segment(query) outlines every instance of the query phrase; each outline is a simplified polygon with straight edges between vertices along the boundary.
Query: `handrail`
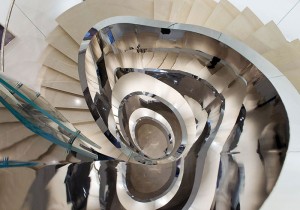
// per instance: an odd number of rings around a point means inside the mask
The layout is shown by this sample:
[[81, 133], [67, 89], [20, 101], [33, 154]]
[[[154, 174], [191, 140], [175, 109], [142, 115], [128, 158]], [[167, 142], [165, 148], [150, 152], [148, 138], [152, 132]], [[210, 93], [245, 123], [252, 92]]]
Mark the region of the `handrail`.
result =
[[[73, 146], [73, 142], [77, 139], [90, 145], [94, 145], [98, 148], [101, 148], [89, 139], [81, 134], [81, 132], [74, 127], [74, 131], [73, 131], [61, 122], [56, 117], [52, 115], [35, 103], [29, 97], [25, 95], [15, 88], [7, 81], [4, 78], [0, 77], [0, 84], [2, 84], [4, 88], [6, 88], [10, 93], [19, 97], [27, 104], [31, 106], [48, 118], [48, 119], [56, 124], [70, 135], [66, 135], [70, 138], [68, 142], [62, 141], [50, 132], [46, 132], [41, 129], [34, 123], [27, 119], [13, 107], [10, 104], [10, 103], [0, 96], [0, 102], [22, 123], [28, 128], [39, 135], [45, 138], [53, 143], [63, 147], [69, 151], [74, 151], [94, 159], [97, 159], [97, 154], [92, 153], [83, 149], [80, 149]], [[21, 87], [20, 83], [18, 83], [18, 87]]]
[[8, 14], [7, 15], [5, 24], [3, 33], [2, 37], [2, 41], [0, 51], [1, 55], [0, 53], [0, 72], [4, 72], [4, 51], [5, 41], [7, 30], [9, 23], [11, 15], [15, 1], [16, 0], [12, 0], [10, 5]]
[[[64, 129], [68, 132], [74, 134], [74, 136], [77, 132], [77, 130], [74, 126], [74, 129], [76, 129], [76, 131], [73, 131], [69, 128], [64, 125], [57, 119], [36, 104], [31, 101], [33, 100], [30, 99], [13, 87], [8, 83], [0, 77], [0, 83], [2, 84], [8, 89], [12, 91], [16, 94], [26, 102], [31, 105], [36, 109], [43, 114], [49, 119], [51, 120]], [[77, 136], [80, 136], [84, 142], [85, 142], [94, 146], [98, 148], [100, 148], [99, 145], [95, 144], [94, 142], [90, 140], [86, 137], [80, 134]]]

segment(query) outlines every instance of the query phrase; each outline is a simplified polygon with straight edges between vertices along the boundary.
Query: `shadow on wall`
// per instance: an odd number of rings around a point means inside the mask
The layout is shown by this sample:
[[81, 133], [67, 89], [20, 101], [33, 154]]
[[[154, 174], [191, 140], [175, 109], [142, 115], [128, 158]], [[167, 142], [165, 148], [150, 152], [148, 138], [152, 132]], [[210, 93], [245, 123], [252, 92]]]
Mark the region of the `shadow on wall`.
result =
[[[4, 45], [6, 45], [14, 39], [15, 37], [13, 34], [8, 31], [6, 33]], [[0, 24], [0, 47], [2, 44], [2, 39], [4, 31], [4, 27]]]

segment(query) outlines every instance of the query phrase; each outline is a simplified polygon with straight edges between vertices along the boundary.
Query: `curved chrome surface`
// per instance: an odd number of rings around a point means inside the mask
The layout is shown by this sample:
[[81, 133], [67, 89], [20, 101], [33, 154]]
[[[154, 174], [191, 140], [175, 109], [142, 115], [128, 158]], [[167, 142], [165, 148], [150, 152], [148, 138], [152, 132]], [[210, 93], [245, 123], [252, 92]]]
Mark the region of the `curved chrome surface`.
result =
[[[22, 206], [26, 209], [44, 209], [47, 199], [74, 209], [92, 208], [109, 209], [259, 209], [273, 189], [279, 175], [288, 150], [293, 150], [296, 135], [294, 123], [298, 116], [293, 116], [291, 105], [281, 100], [282, 87], [276, 84], [275, 78], [283, 76], [278, 70], [253, 51], [242, 44], [221, 33], [204, 28], [180, 24], [154, 21], [131, 17], [116, 17], [104, 20], [89, 31], [99, 31], [91, 37], [86, 37], [81, 46], [79, 54], [79, 71], [83, 92], [91, 113], [106, 138], [100, 140], [110, 142], [123, 152], [122, 159], [127, 159], [126, 163], [119, 160], [101, 161], [91, 163], [73, 164], [55, 168], [48, 166], [43, 168], [33, 175], [31, 168], [21, 168], [23, 174], [34, 179]], [[159, 135], [158, 145], [149, 149], [159, 148], [159, 154], [167, 149], [163, 155], [152, 156], [142, 148], [143, 139], [153, 143]], [[0, 172], [7, 180], [14, 180], [16, 171], [7, 168]], [[46, 202], [37, 202], [32, 198], [44, 197]], [[5, 158], [0, 166], [8, 167], [9, 161]], [[36, 188], [44, 187], [47, 191], [40, 191]], [[168, 65], [162, 66], [164, 61], [169, 61]], [[148, 132], [152, 135], [144, 135]]]
[[[93, 37], [83, 40], [79, 54], [79, 70], [83, 92], [92, 113], [101, 130], [105, 133], [109, 141], [118, 141], [124, 154], [128, 156], [128, 162], [142, 162], [145, 173], [150, 172], [152, 167], [158, 167], [162, 164], [168, 164], [180, 158], [191, 164], [185, 164], [182, 181], [170, 199], [162, 205], [158, 205], [166, 194], [162, 192], [161, 197], [148, 198], [148, 202], [132, 195], [128, 187], [131, 173], [120, 173], [117, 186], [117, 195], [122, 208], [139, 209], [224, 209], [257, 209], [262, 205], [274, 186], [279, 175], [289, 143], [289, 125], [286, 110], [276, 90], [267, 78], [281, 75], [278, 70], [254, 52], [243, 46], [232, 49], [229, 43], [240, 44], [222, 34], [209, 29], [181, 24], [173, 24], [130, 17], [118, 17], [105, 20], [93, 27], [90, 31], [99, 31]], [[163, 116], [168, 122], [175, 136], [174, 146], [177, 150], [177, 155], [160, 159], [152, 158], [142, 153], [135, 139], [129, 119], [134, 110], [149, 109]], [[165, 109], [174, 114], [172, 119], [162, 114]], [[163, 67], [166, 61], [172, 62], [167, 69]], [[114, 121], [108, 119], [108, 113], [112, 113]], [[97, 77], [90, 77], [92, 71], [97, 72]], [[129, 170], [124, 164], [119, 170]], [[152, 178], [153, 184], [161, 177]], [[99, 89], [95, 89], [95, 84], [99, 85]], [[188, 179], [188, 174], [192, 174], [192, 178]], [[106, 112], [102, 111], [104, 106]], [[89, 63], [93, 60], [94, 64]]]

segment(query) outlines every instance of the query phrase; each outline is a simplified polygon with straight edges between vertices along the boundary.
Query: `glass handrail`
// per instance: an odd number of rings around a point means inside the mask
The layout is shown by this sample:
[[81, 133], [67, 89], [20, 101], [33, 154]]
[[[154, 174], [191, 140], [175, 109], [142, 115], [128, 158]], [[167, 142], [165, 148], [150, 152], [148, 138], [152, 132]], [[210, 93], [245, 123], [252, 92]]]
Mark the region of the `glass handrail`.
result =
[[[48, 103], [42, 103], [45, 99], [41, 100], [39, 105], [43, 105], [43, 108], [35, 103], [37, 98], [42, 99], [39, 95], [34, 94], [34, 92], [25, 86], [15, 82], [9, 79], [7, 80], [0, 76], [0, 83], [2, 88], [0, 88], [0, 101], [18, 120], [35, 133], [45, 138], [55, 144], [67, 149], [67, 151], [73, 151], [78, 153], [82, 155], [93, 159], [97, 159], [98, 155], [89, 151], [85, 149], [81, 146], [86, 144], [94, 146], [95, 144], [98, 148], [100, 147], [86, 137], [70, 123], [53, 107]], [[48, 108], [54, 115], [45, 110], [44, 107]], [[26, 87], [26, 95], [21, 92], [23, 92]], [[33, 99], [33, 100], [29, 97], [38, 96]], [[13, 87], [14, 82], [17, 88]], [[23, 87], [23, 91], [22, 91], [21, 87]]]
[[[59, 112], [52, 107], [49, 103], [45, 104], [42, 103], [47, 101], [44, 99], [38, 94], [38, 96], [33, 100], [28, 96], [28, 92], [29, 88], [25, 87], [22, 83], [16, 82], [15, 81], [16, 85], [15, 86], [19, 88], [17, 88], [13, 87], [11, 83], [13, 83], [11, 79], [4, 79], [5, 77], [1, 75], [0, 78], [0, 84], [3, 84], [8, 90], [14, 94], [15, 94], [22, 100], [26, 103], [30, 104], [33, 107], [38, 111], [40, 112], [49, 119], [68, 132], [73, 134], [74, 136], [76, 133], [81, 140], [99, 149], [101, 148], [101, 147], [83, 135], [81, 134], [77, 134], [78, 131], [78, 130], [69, 123], [68, 122], [68, 126], [67, 126], [60, 121], [61, 118], [65, 122], [67, 122], [67, 120], [63, 118], [63, 117], [60, 113], [59, 115], [59, 119], [57, 116]], [[46, 107], [51, 109], [55, 114], [56, 116], [51, 115], [50, 113], [36, 104], [36, 102], [37, 98], [41, 98], [42, 105], [46, 105]], [[27, 96], [26, 93], [25, 95], [23, 89], [26, 88], [27, 90]], [[30, 90], [36, 94], [33, 95], [37, 95], [35, 91]]]
[[0, 161], [0, 168], [4, 168], [17, 167], [33, 167], [41, 165], [40, 163], [36, 162], [29, 162], [21, 161], [9, 160], [9, 158], [8, 157], [4, 157], [2, 161]]

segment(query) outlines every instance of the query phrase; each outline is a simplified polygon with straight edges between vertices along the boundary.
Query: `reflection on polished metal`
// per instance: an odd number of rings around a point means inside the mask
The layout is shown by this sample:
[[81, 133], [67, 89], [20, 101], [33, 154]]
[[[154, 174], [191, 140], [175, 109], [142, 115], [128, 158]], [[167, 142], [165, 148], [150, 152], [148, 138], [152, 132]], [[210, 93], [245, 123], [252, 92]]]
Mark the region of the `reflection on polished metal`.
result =
[[[279, 96], [275, 89], [265, 76], [259, 71], [260, 64], [257, 65], [220, 40], [221, 35], [214, 31], [202, 28], [192, 30], [187, 25], [142, 20], [137, 24], [129, 18], [118, 23], [112, 18], [96, 25], [89, 31], [100, 31], [93, 36], [83, 39], [79, 55], [79, 70], [82, 88], [88, 105], [95, 120], [109, 141], [116, 145], [121, 145], [121, 151], [127, 156], [128, 164], [114, 162], [115, 168], [110, 176], [116, 177], [112, 183], [103, 184], [112, 188], [115, 182], [116, 192], [110, 194], [108, 200], [118, 200], [117, 204], [102, 202], [106, 209], [252, 209], [256, 209], [260, 207], [271, 191], [276, 182], [285, 157], [289, 139], [287, 114]], [[145, 144], [156, 144], [145, 148]], [[142, 125], [146, 125], [143, 131], [140, 131]]]
[[[285, 107], [278, 93], [266, 76], [262, 72], [261, 66], [267, 66], [272, 74], [272, 68], [261, 56], [251, 60], [243, 52], [249, 48], [244, 47], [242, 52], [226, 43], [227, 36], [215, 31], [205, 28], [130, 17], [117, 17], [102, 21], [89, 30], [81, 45], [79, 55], [79, 75], [84, 96], [93, 118], [106, 137], [94, 142], [84, 136], [57, 111], [38, 95], [19, 83], [14, 86], [14, 82], [1, 76], [0, 101], [25, 125], [52, 142], [82, 155], [82, 161], [101, 160], [99, 161], [66, 165], [55, 169], [51, 166], [40, 167], [41, 162], [32, 160], [11, 161], [11, 156], [4, 154], [0, 167], [7, 167], [12, 165], [29, 166], [22, 173], [31, 175], [31, 169], [40, 168], [24, 200], [23, 209], [43, 209], [52, 198], [48, 191], [39, 192], [36, 187], [54, 188], [57, 194], [55, 202], [62, 204], [69, 203], [73, 209], [84, 209], [92, 199], [102, 209], [121, 210], [125, 209], [136, 210], [145, 209], [149, 210], [190, 209], [194, 210], [211, 209], [259, 209], [273, 189], [281, 170], [289, 143], [289, 123]], [[115, 146], [120, 153], [119, 160], [107, 157], [102, 161], [101, 149], [105, 147], [105, 142]], [[46, 197], [44, 204], [36, 202], [36, 197]], [[41, 186], [41, 180], [45, 174], [49, 179]], [[80, 162], [70, 158], [61, 163]]]

